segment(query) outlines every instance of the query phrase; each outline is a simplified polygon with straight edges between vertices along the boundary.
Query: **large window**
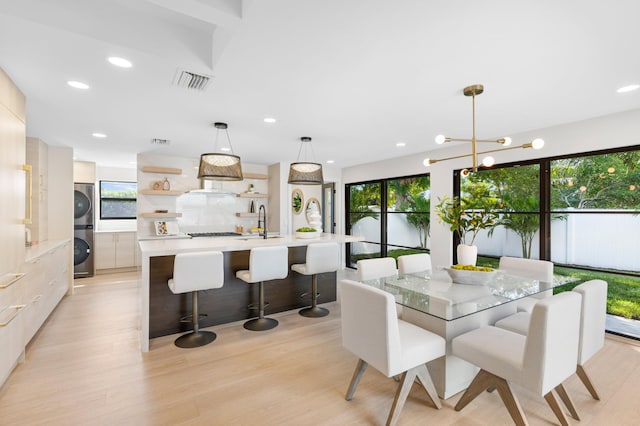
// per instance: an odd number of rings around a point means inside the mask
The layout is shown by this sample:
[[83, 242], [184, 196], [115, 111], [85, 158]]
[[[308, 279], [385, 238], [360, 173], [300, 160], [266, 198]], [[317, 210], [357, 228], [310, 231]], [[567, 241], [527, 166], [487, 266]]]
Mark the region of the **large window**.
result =
[[542, 219], [540, 205], [540, 164], [525, 164], [516, 166], [485, 169], [461, 178], [460, 185], [460, 195], [472, 205], [474, 201], [483, 200], [483, 206], [488, 206], [494, 211], [499, 213], [501, 226], [495, 228], [488, 232], [484, 231], [479, 234], [477, 246], [482, 248], [482, 254], [501, 256], [506, 255], [515, 257], [538, 258], [540, 253], [538, 236]]
[[346, 204], [349, 208], [346, 213], [347, 233], [363, 237], [366, 241], [350, 244], [347, 264], [353, 267], [358, 259], [389, 256], [396, 257], [400, 255], [427, 251], [430, 220], [429, 176], [420, 175], [351, 184], [346, 185]]
[[640, 240], [640, 146], [532, 161], [526, 163], [502, 165], [493, 169], [481, 170], [466, 177], [456, 175], [454, 187], [459, 188], [458, 194], [462, 197], [494, 200], [493, 209], [501, 214], [502, 224], [476, 241], [481, 258], [479, 264], [497, 266], [499, 256], [505, 255], [518, 257], [547, 259], [554, 262], [556, 278], [575, 281], [574, 285], [592, 279], [602, 279], [608, 282], [607, 312], [612, 315], [607, 321], [607, 331], [639, 338], [640, 328], [625, 320], [617, 320], [614, 316], [640, 321], [640, 265], [637, 247]]
[[100, 220], [121, 219], [136, 219], [136, 209], [137, 187], [136, 182], [106, 181], [100, 181]]

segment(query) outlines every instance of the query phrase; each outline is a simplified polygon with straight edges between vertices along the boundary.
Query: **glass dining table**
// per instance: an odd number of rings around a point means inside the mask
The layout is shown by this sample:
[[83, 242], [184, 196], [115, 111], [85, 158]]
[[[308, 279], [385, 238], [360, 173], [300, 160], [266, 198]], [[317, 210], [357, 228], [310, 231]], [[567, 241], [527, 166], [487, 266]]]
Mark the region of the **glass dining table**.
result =
[[469, 384], [477, 372], [478, 368], [451, 354], [451, 340], [456, 336], [480, 327], [493, 324], [497, 321], [516, 312], [518, 299], [543, 293], [550, 295], [554, 286], [565, 284], [543, 283], [531, 278], [509, 274], [498, 270], [483, 284], [462, 284], [452, 281], [445, 268], [439, 268], [432, 273], [428, 271], [406, 275], [392, 276], [363, 282], [381, 289], [394, 295], [397, 305], [401, 306], [401, 315], [403, 320], [417, 325], [444, 337], [447, 343], [446, 355], [429, 363], [428, 367], [440, 397], [446, 399], [467, 388]]

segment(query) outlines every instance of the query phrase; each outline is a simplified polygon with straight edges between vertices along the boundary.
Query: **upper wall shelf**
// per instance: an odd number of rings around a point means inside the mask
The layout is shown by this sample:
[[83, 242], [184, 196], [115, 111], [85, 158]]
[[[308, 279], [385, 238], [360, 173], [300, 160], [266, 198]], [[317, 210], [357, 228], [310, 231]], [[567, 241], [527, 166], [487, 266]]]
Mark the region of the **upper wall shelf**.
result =
[[176, 168], [163, 167], [149, 166], [143, 166], [141, 171], [148, 173], [172, 174], [182, 174], [182, 169]]
[[237, 197], [246, 198], [268, 198], [268, 194], [264, 193], [252, 193], [244, 192], [246, 193], [241, 193], [237, 194]]
[[243, 173], [243, 178], [246, 179], [253, 179], [264, 180], [268, 179], [268, 175], [267, 174], [253, 173]]
[[182, 213], [173, 212], [171, 213], [157, 213], [153, 212], [155, 213], [141, 213], [140, 212], [139, 217], [144, 218], [177, 218], [182, 217]]

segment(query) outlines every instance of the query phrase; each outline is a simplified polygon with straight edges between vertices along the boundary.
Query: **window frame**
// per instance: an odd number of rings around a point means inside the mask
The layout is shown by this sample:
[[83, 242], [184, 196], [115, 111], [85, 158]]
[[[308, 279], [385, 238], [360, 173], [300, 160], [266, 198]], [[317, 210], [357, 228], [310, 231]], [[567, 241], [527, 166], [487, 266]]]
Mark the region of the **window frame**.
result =
[[[100, 216], [100, 220], [126, 220], [137, 219], [137, 215], [130, 217], [117, 217], [105, 216], [103, 213], [103, 201], [114, 202], [129, 202], [133, 201], [137, 206], [137, 182], [133, 181], [127, 181], [109, 180], [105, 179], [99, 181], [99, 186], [98, 195]], [[128, 184], [134, 184], [136, 187], [136, 197], [132, 198], [110, 197], [103, 197], [102, 193], [102, 189], [103, 183]]]

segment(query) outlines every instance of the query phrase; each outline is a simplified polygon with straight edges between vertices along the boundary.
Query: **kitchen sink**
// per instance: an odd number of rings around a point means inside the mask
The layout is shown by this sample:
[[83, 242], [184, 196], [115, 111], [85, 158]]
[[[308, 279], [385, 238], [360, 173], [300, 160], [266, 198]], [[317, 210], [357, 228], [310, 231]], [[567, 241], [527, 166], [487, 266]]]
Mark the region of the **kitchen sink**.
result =
[[[249, 236], [245, 236], [238, 239], [245, 240], [251, 240], [264, 239], [264, 237], [263, 236], [255, 235], [251, 235]], [[270, 239], [283, 238], [283, 236], [277, 235], [269, 236], [268, 234], [267, 239]]]

